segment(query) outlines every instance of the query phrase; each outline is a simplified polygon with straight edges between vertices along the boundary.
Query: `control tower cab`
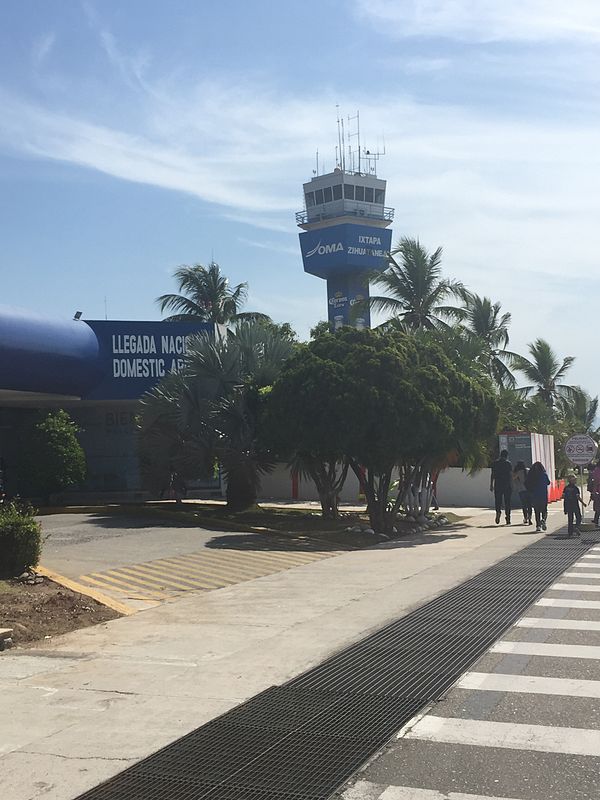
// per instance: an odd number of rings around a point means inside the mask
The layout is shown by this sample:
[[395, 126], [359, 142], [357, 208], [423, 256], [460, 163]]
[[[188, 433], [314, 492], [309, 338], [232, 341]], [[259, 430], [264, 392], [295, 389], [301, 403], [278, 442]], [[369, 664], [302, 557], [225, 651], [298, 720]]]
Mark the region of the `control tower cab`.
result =
[[[389, 227], [393, 220], [394, 210], [385, 206], [386, 182], [375, 175], [375, 167], [380, 153], [373, 154], [366, 150], [358, 155], [358, 169], [345, 170], [345, 158], [332, 172], [314, 177], [303, 185], [305, 209], [296, 214], [297, 225], [304, 230], [299, 235], [304, 271], [327, 281], [329, 322], [334, 330], [348, 324], [358, 328], [370, 327], [369, 298], [369, 275], [386, 267], [387, 255], [390, 250], [392, 233]], [[349, 152], [349, 160], [354, 164], [356, 154]], [[361, 164], [365, 164], [366, 170], [361, 172]]]

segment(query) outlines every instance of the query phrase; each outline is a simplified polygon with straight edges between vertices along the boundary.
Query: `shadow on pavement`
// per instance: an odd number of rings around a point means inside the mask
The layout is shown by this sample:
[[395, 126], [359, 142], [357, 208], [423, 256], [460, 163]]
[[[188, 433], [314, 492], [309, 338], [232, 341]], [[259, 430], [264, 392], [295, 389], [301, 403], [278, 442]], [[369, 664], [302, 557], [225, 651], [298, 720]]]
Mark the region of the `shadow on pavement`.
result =
[[109, 529], [134, 529], [155, 528], [174, 527], [173, 523], [166, 520], [162, 520], [150, 517], [138, 516], [123, 516], [116, 514], [99, 514], [90, 514], [86, 520], [80, 524], [88, 524]]
[[466, 534], [454, 533], [443, 534], [442, 533], [431, 533], [417, 534], [412, 536], [393, 540], [380, 544], [379, 548], [384, 549], [410, 548], [425, 545], [437, 544], [449, 540], [456, 540], [466, 538]]
[[351, 550], [357, 549], [348, 544], [338, 544], [304, 536], [284, 535], [278, 535], [274, 534], [266, 536], [259, 534], [224, 534], [213, 538], [206, 543], [205, 547], [213, 549], [225, 549], [255, 551], [271, 551], [290, 552], [297, 551], [320, 552]]

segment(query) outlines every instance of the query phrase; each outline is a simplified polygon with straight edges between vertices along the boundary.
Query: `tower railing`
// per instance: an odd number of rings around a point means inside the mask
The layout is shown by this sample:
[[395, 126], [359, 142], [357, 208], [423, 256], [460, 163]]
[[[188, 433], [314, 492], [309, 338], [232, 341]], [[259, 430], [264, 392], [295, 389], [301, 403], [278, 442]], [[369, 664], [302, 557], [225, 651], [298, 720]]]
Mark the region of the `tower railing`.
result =
[[340, 217], [353, 216], [360, 218], [384, 220], [390, 222], [394, 220], [394, 208], [386, 207], [370, 208], [365, 204], [356, 205], [345, 204], [344, 209], [329, 209], [325, 206], [317, 207], [311, 207], [310, 211], [306, 210], [296, 212], [295, 216], [297, 225], [303, 225], [309, 223], [332, 219]]

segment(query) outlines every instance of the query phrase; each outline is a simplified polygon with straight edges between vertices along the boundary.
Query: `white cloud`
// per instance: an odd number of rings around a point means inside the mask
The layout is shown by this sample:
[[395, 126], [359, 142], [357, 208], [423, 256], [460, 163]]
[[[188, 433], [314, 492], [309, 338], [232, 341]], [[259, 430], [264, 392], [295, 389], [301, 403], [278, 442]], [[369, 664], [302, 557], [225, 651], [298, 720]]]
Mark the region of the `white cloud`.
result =
[[466, 41], [480, 42], [499, 41], [529, 41], [536, 42], [578, 39], [596, 41], [600, 39], [600, 4], [594, 0], [499, 0], [356, 0], [356, 6], [359, 14], [384, 32], [400, 37], [444, 37]]

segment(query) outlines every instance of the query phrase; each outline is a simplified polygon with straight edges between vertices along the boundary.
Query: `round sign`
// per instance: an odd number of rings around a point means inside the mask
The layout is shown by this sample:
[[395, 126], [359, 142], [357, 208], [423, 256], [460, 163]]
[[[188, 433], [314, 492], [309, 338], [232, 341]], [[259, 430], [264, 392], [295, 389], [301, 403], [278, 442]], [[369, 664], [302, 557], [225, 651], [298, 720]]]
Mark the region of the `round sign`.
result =
[[580, 466], [584, 466], [590, 463], [595, 457], [598, 449], [595, 441], [588, 434], [578, 434], [570, 437], [565, 445], [565, 454], [572, 464]]

